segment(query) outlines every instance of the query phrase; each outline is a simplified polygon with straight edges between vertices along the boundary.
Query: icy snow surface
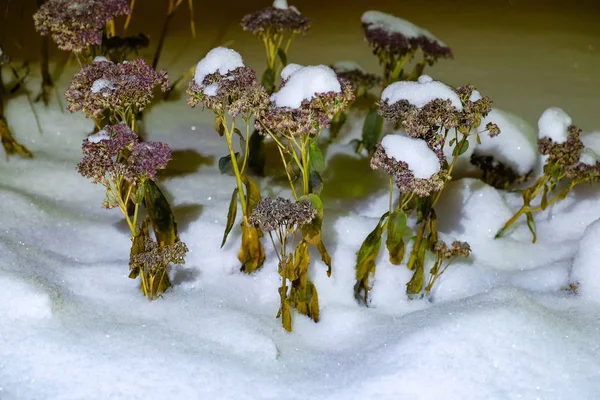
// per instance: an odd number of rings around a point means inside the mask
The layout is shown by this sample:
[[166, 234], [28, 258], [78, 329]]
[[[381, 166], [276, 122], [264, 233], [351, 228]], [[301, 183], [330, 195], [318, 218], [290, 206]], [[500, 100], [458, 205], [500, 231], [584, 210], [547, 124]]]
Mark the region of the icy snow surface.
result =
[[415, 178], [424, 179], [428, 179], [436, 173], [440, 171], [440, 161], [436, 154], [429, 148], [424, 140], [396, 134], [386, 135], [382, 140], [381, 144], [387, 156], [406, 163], [413, 174]]
[[569, 135], [568, 128], [572, 123], [571, 117], [565, 113], [562, 109], [554, 107], [544, 111], [538, 122], [539, 134], [540, 138], [548, 137], [555, 143], [565, 143]]
[[401, 81], [393, 83], [385, 88], [381, 95], [381, 99], [387, 101], [390, 105], [402, 100], [406, 100], [411, 104], [419, 108], [436, 99], [450, 100], [455, 109], [462, 110], [462, 104], [459, 97], [453, 89], [442, 82], [436, 81], [426, 75], [419, 77], [418, 82], [406, 81]]
[[600, 303], [600, 218], [588, 226], [582, 239], [579, 244], [579, 248], [576, 255], [573, 265], [572, 276], [572, 281], [578, 285], [578, 291], [583, 298], [595, 301]]
[[217, 72], [224, 76], [228, 72], [240, 67], [244, 66], [243, 60], [240, 54], [234, 50], [222, 47], [216, 47], [208, 52], [204, 58], [198, 62], [195, 72], [194, 80], [198, 85], [202, 84], [206, 76]]
[[311, 100], [317, 95], [322, 93], [333, 92], [339, 93], [341, 90], [341, 86], [335, 72], [329, 67], [324, 65], [306, 66], [301, 66], [297, 64], [291, 64], [282, 70], [281, 75], [282, 79], [289, 79], [282, 88], [271, 96], [271, 100], [279, 107], [299, 108], [304, 100]]
[[[349, 145], [329, 144], [323, 196], [325, 207], [324, 241], [334, 261], [331, 279], [316, 253], [310, 276], [318, 288], [322, 319], [318, 324], [294, 314], [294, 333], [285, 333], [277, 319], [279, 277], [272, 246], [266, 239], [267, 263], [252, 277], [239, 272], [240, 228], [236, 224], [224, 249], [219, 249], [234, 179], [219, 172], [216, 161], [227, 152], [224, 141], [213, 131], [212, 114], [188, 109], [183, 100], [154, 107], [143, 117], [148, 140], [168, 141], [175, 154], [160, 182], [173, 206], [182, 240], [191, 248], [185, 265], [171, 270], [174, 287], [156, 302], [147, 302], [139, 291], [137, 281], [128, 278], [129, 232], [118, 210], [100, 209], [105, 190], [78, 175], [75, 169], [81, 155], [81, 144], [94, 125], [77, 114], [62, 113], [55, 104], [47, 111], [38, 105], [44, 136], [32, 134], [27, 101], [23, 96], [10, 102], [7, 110], [15, 132], [29, 132], [24, 143], [36, 154], [33, 160], [0, 157], [0, 382], [1, 400], [296, 399], [352, 400], [443, 399], [597, 399], [600, 392], [599, 310], [594, 304], [563, 290], [570, 282], [571, 263], [587, 225], [600, 217], [600, 192], [593, 187], [578, 188], [562, 202], [537, 215], [538, 243], [532, 244], [524, 219], [502, 240], [493, 240], [494, 233], [520, 205], [519, 194], [498, 191], [476, 180], [464, 179], [452, 183], [438, 204], [438, 227], [444, 240], [468, 240], [474, 256], [449, 267], [430, 299], [407, 301], [404, 288], [411, 275], [405, 266], [391, 265], [383, 248], [379, 256], [371, 309], [358, 306], [353, 297], [355, 252], [388, 207], [386, 175], [370, 169], [368, 159], [357, 157]], [[578, 252], [582, 296], [597, 296], [599, 286], [590, 251], [597, 245], [597, 222]], [[264, 196], [292, 196], [284, 181], [257, 179]]]

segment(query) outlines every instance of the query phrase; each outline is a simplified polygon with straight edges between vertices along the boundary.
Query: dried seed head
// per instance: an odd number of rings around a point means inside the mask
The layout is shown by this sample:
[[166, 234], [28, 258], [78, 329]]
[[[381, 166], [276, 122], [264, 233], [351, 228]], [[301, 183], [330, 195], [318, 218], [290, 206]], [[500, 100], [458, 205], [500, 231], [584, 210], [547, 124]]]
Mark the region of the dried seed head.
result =
[[548, 156], [547, 164], [553, 165], [556, 164], [563, 167], [573, 166], [578, 163], [584, 146], [579, 137], [582, 131], [573, 125], [568, 128], [568, 139], [563, 143], [554, 143], [551, 138], [547, 137], [540, 138], [538, 141], [538, 149], [541, 154]]
[[241, 25], [245, 31], [249, 31], [256, 35], [263, 37], [272, 37], [277, 34], [287, 32], [297, 34], [304, 34], [310, 28], [310, 20], [299, 13], [295, 8], [291, 7], [284, 9], [272, 7], [268, 7], [258, 11], [247, 15], [242, 18]]
[[134, 270], [137, 269], [150, 274], [164, 271], [170, 263], [177, 264], [184, 264], [188, 249], [184, 242], [178, 241], [174, 244], [161, 247], [152, 239], [147, 236], [144, 239], [144, 252], [132, 256], [130, 263], [130, 269]]
[[187, 101], [190, 106], [194, 107], [200, 102], [204, 108], [209, 109], [219, 116], [226, 113], [233, 117], [240, 115], [246, 119], [255, 116], [260, 110], [265, 108], [269, 102], [269, 98], [265, 89], [261, 86], [257, 80], [255, 71], [249, 67], [239, 67], [223, 75], [219, 73], [214, 73], [206, 76], [201, 84], [192, 81], [187, 92], [190, 96]]
[[60, 49], [69, 51], [80, 52], [93, 45], [100, 45], [102, 41], [102, 33], [106, 23], [116, 17], [130, 13], [129, 5], [127, 0], [47, 0], [33, 16], [36, 30], [43, 36], [50, 35]]
[[344, 66], [340, 66], [336, 64], [332, 66], [333, 69], [338, 77], [344, 79], [350, 83], [354, 89], [355, 97], [358, 90], [365, 92], [372, 88], [381, 84], [382, 79], [378, 76], [367, 72], [358, 67], [348, 68]]
[[317, 211], [314, 206], [310, 201], [300, 201], [295, 203], [283, 198], [279, 197], [275, 199], [269, 198], [262, 199], [253, 210], [248, 220], [251, 225], [257, 227], [266, 232], [270, 232], [278, 229], [283, 226], [289, 231], [296, 229], [311, 222], [317, 216]]
[[65, 95], [69, 103], [68, 110], [74, 112], [82, 110], [90, 118], [99, 118], [105, 111], [109, 110], [118, 113], [133, 112], [134, 114], [146, 108], [153, 98], [153, 91], [158, 86], [164, 91], [169, 90], [169, 80], [165, 69], [158, 72], [154, 71], [142, 58], [119, 64], [101, 60], [85, 66], [74, 76]]
[[453, 242], [451, 248], [448, 247], [446, 243], [440, 240], [433, 245], [433, 250], [437, 255], [440, 259], [448, 259], [455, 258], [460, 256], [464, 257], [468, 257], [470, 255], [471, 251], [470, 245], [466, 242], [456, 241]]

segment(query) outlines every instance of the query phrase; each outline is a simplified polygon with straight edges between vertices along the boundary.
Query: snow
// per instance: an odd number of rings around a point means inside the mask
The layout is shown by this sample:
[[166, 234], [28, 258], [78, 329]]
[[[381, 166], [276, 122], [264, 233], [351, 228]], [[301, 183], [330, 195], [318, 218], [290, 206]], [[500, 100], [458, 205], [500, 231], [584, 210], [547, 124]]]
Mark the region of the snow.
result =
[[223, 47], [216, 47], [208, 52], [204, 58], [198, 62], [195, 72], [194, 81], [201, 86], [206, 76], [214, 73], [218, 73], [224, 75], [237, 68], [245, 66], [243, 60], [240, 54], [234, 50]]
[[571, 117], [565, 113], [562, 109], [554, 107], [544, 111], [538, 122], [539, 134], [539, 138], [550, 138], [555, 143], [565, 143], [569, 136], [568, 127], [573, 124]]
[[341, 93], [341, 86], [336, 74], [330, 67], [324, 65], [306, 66], [300, 66], [296, 64], [291, 64], [282, 70], [281, 75], [282, 79], [289, 79], [281, 89], [271, 96], [271, 100], [279, 107], [299, 108], [304, 100], [312, 100], [317, 94], [332, 92]]
[[273, 5], [274, 8], [281, 9], [288, 9], [288, 5], [287, 0], [274, 0]]
[[[76, 174], [75, 168], [81, 157], [81, 142], [94, 125], [82, 115], [63, 113], [57, 104], [38, 110], [45, 135], [21, 135], [36, 157], [30, 160], [0, 157], [0, 201], [2, 205], [0, 237], [0, 396], [3, 400], [198, 399], [285, 399], [363, 400], [480, 398], [485, 399], [595, 399], [600, 392], [598, 331], [600, 327], [597, 239], [600, 215], [600, 189], [596, 186], [576, 187], [566, 199], [535, 215], [539, 241], [533, 245], [523, 217], [503, 239], [494, 240], [495, 231], [521, 206], [520, 194], [497, 190], [473, 178], [452, 181], [436, 206], [440, 236], [446, 241], [467, 240], [474, 251], [471, 258], [455, 262], [441, 277], [430, 298], [407, 301], [403, 287], [412, 274], [404, 265], [391, 265], [383, 246], [379, 255], [370, 309], [357, 304], [353, 297], [355, 252], [388, 207], [387, 179], [374, 174], [367, 158], [354, 155], [350, 145], [328, 144], [324, 191], [325, 219], [323, 237], [333, 259], [333, 275], [327, 279], [323, 263], [314, 256], [309, 277], [318, 287], [322, 318], [318, 325], [295, 313], [293, 334], [284, 333], [277, 318], [279, 277], [272, 245], [265, 239], [267, 263], [252, 277], [239, 272], [240, 227], [237, 222], [224, 249], [219, 249], [235, 179], [220, 173], [216, 163], [225, 151], [223, 140], [214, 133], [211, 112], [185, 112], [184, 99], [154, 106], [143, 116], [147, 140], [168, 142], [175, 156], [160, 182], [176, 213], [181, 238], [191, 248], [185, 265], [170, 270], [174, 287], [156, 302], [145, 301], [135, 280], [128, 279], [129, 234], [119, 211], [100, 209], [105, 190]], [[25, 95], [9, 101], [6, 113], [16, 132], [28, 132], [30, 110]], [[264, 195], [292, 197], [289, 188], [274, 179], [255, 179]], [[580, 295], [563, 290], [577, 280]], [[586, 147], [591, 149], [597, 135], [585, 134]]]
[[478, 101], [478, 100], [482, 99], [482, 97], [479, 91], [475, 90], [473, 90], [469, 98], [469, 101], [474, 102]]
[[102, 56], [97, 56], [93, 59], [93, 63], [102, 62], [111, 62], [106, 57]]
[[115, 90], [115, 87], [113, 82], [109, 80], [101, 78], [94, 81], [90, 90], [93, 93], [102, 93], [104, 97], [108, 97], [110, 95], [109, 91]]
[[415, 178], [424, 179], [430, 179], [435, 173], [439, 172], [441, 167], [439, 159], [435, 153], [429, 148], [424, 140], [396, 134], [387, 135], [382, 139], [381, 144], [387, 156], [406, 163], [413, 174]]
[[600, 132], [594, 132], [590, 133], [579, 136], [584, 146], [579, 162], [589, 165], [594, 165], [598, 162], [600, 162]]
[[420, 76], [418, 82], [405, 81], [401, 81], [393, 83], [386, 87], [382, 93], [381, 99], [391, 104], [396, 103], [401, 100], [405, 100], [419, 109], [435, 99], [450, 100], [453, 107], [462, 112], [462, 104], [459, 97], [452, 88], [439, 81], [435, 81], [428, 76]]
[[214, 83], [207, 86], [203, 89], [203, 93], [207, 96], [216, 96], [218, 92], [219, 87], [218, 83]]
[[475, 149], [475, 154], [482, 155], [493, 156], [495, 160], [504, 164], [510, 167], [520, 175], [524, 175], [535, 169], [539, 162], [540, 158], [537, 146], [537, 135], [533, 127], [519, 117], [499, 109], [494, 108], [482, 121], [478, 131], [482, 131], [489, 122], [497, 124], [501, 132], [497, 137], [490, 137], [486, 132], [480, 135], [481, 143]]
[[100, 130], [100, 131], [92, 135], [88, 136], [87, 140], [92, 143], [98, 143], [104, 140], [106, 140], [110, 139], [110, 137], [107, 132], [106, 130]]
[[416, 38], [422, 36], [426, 37], [436, 42], [442, 46], [446, 46], [444, 42], [440, 40], [428, 31], [408, 21], [389, 14], [378, 11], [367, 11], [362, 16], [361, 20], [363, 24], [368, 25], [368, 29], [382, 29], [389, 33], [398, 33], [403, 35], [408, 38]]
[[600, 258], [600, 218], [589, 225], [586, 229], [583, 237], [579, 243], [579, 247], [573, 263], [571, 277], [571, 281], [578, 286], [578, 293], [585, 299], [600, 303], [600, 266], [599, 262]]

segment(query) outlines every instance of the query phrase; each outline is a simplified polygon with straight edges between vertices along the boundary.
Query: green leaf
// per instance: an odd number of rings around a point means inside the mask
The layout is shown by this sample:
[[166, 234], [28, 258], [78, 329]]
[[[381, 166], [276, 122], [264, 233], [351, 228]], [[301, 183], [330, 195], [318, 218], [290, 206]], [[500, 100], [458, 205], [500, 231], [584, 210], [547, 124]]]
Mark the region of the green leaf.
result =
[[160, 246], [168, 245], [172, 245], [178, 240], [175, 219], [168, 201], [154, 181], [148, 179], [144, 181], [145, 191], [145, 207], [155, 233], [156, 239]]
[[249, 145], [248, 166], [256, 175], [261, 176], [265, 176], [264, 172], [265, 166], [266, 156], [264, 139], [265, 137], [256, 130], [254, 130], [250, 137], [249, 141]]
[[[234, 175], [233, 165], [232, 164], [231, 155], [227, 155], [225, 156], [220, 158], [218, 162], [219, 169], [221, 173], [222, 174], [226, 174], [232, 176]], [[236, 158], [238, 158], [240, 153], [235, 153]]]
[[244, 138], [241, 132], [238, 128], [234, 128], [233, 132], [237, 134], [240, 138], [240, 139], [244, 139]]
[[458, 142], [456, 146], [454, 148], [452, 154], [453, 157], [461, 156], [463, 154], [468, 150], [469, 146], [469, 142], [468, 140], [465, 140]]
[[224, 135], [225, 131], [225, 127], [223, 123], [223, 119], [222, 118], [217, 116], [215, 119], [214, 124], [215, 129], [219, 135], [220, 136], [222, 137]]
[[232, 195], [229, 207], [226, 227], [222, 241], [221, 248], [225, 245], [228, 236], [234, 224], [236, 218], [237, 210], [238, 188], [235, 188]]
[[535, 243], [537, 238], [536, 234], [536, 230], [535, 221], [531, 212], [527, 212], [526, 215], [527, 221], [527, 225], [529, 229], [533, 236], [532, 243]]
[[246, 187], [246, 194], [247, 212], [249, 216], [258, 203], [261, 199], [261, 194], [259, 189], [257, 185], [246, 175], [241, 176], [242, 181]]
[[311, 167], [316, 171], [320, 173], [325, 172], [326, 166], [323, 155], [319, 147], [315, 142], [311, 142], [309, 146], [309, 154]]
[[267, 68], [263, 74], [261, 79], [261, 83], [262, 85], [267, 91], [270, 95], [272, 93], [275, 87], [275, 79], [276, 79], [274, 70], [270, 68]]
[[544, 188], [540, 206], [541, 206], [541, 209], [544, 210], [547, 208], [548, 204], [547, 196], [548, 194], [549, 189], [548, 185], [544, 185]]
[[323, 189], [323, 180], [320, 174], [317, 172], [311, 169], [309, 177], [309, 189], [311, 193], [315, 194], [320, 195]]
[[389, 254], [390, 262], [395, 265], [399, 265], [402, 261], [404, 254], [404, 249], [405, 249], [403, 237], [407, 226], [407, 218], [405, 213], [400, 210], [395, 210], [389, 217], [387, 230], [388, 232], [386, 244]]
[[363, 125], [362, 138], [362, 143], [364, 147], [371, 153], [375, 148], [380, 139], [383, 127], [383, 119], [378, 113], [376, 108], [371, 108], [369, 112], [366, 117]]
[[371, 288], [370, 279], [374, 276], [376, 267], [375, 260], [378, 256], [382, 241], [382, 236], [383, 230], [382, 226], [385, 219], [388, 215], [388, 212], [382, 216], [375, 229], [366, 237], [357, 253], [357, 259], [355, 268], [356, 272], [356, 283], [354, 289], [357, 300], [363, 301], [366, 306], [368, 303], [368, 295]]
[[323, 207], [323, 203], [317, 194], [313, 193], [300, 197], [298, 201], [310, 201], [317, 211], [317, 215], [310, 223], [303, 226], [302, 231], [303, 239], [317, 248], [321, 256], [322, 260], [328, 267], [327, 274], [330, 277], [332, 268], [331, 263], [331, 258], [322, 240], [322, 235]]
[[277, 53], [282, 65], [283, 66], [285, 67], [286, 66], [288, 62], [286, 53], [283, 49], [279, 48], [278, 47]]

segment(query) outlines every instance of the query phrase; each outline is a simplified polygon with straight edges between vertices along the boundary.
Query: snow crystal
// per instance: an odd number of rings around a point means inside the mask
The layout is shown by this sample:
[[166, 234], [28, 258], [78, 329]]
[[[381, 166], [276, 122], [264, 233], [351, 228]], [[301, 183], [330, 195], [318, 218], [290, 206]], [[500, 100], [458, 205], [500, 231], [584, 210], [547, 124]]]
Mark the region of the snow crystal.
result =
[[433, 175], [440, 171], [440, 162], [436, 154], [429, 148], [424, 140], [401, 135], [390, 134], [384, 137], [380, 143], [388, 156], [398, 161], [402, 161], [406, 163], [413, 174], [415, 178], [428, 179]]
[[354, 61], [346, 60], [342, 60], [344, 61], [339, 61], [335, 63], [333, 67], [336, 71], [343, 72], [355, 71], [356, 70], [365, 72], [361, 65]]
[[298, 64], [292, 63], [290, 63], [283, 68], [280, 74], [282, 79], [283, 80], [284, 80], [288, 79], [291, 75], [302, 68], [303, 68], [303, 66]]
[[572, 118], [559, 108], [553, 107], [544, 111], [538, 122], [539, 132], [539, 137], [542, 138], [548, 137], [555, 143], [565, 143], [569, 135], [568, 128], [572, 123]]
[[595, 301], [600, 303], [600, 245], [600, 220], [596, 220], [586, 228], [584, 235], [579, 243], [579, 247], [573, 263], [571, 278], [572, 282], [578, 284], [578, 291], [583, 298]]
[[416, 107], [421, 108], [430, 102], [436, 99], [450, 100], [453, 106], [458, 110], [462, 110], [462, 104], [459, 97], [452, 88], [439, 81], [434, 81], [428, 76], [421, 76], [418, 82], [404, 81], [395, 82], [385, 88], [381, 95], [381, 99], [386, 101], [391, 105], [401, 100], [405, 100]]
[[100, 131], [92, 135], [88, 136], [87, 140], [92, 143], [98, 143], [102, 141], [110, 139], [110, 137], [107, 132], [106, 130], [100, 130]]
[[527, 174], [535, 168], [538, 163], [539, 155], [537, 148], [537, 136], [533, 128], [527, 122], [516, 116], [501, 110], [494, 108], [482, 121], [479, 130], [483, 129], [487, 123], [493, 123], [497, 124], [501, 131], [500, 135], [493, 137], [489, 137], [486, 132], [480, 135], [481, 142], [475, 150], [475, 154], [495, 157], [494, 160], [510, 167], [521, 175]]
[[239, 67], [243, 67], [244, 65], [243, 60], [240, 54], [234, 50], [222, 47], [216, 47], [207, 53], [207, 55], [197, 64], [195, 72], [194, 80], [198, 85], [202, 84], [206, 76], [217, 72], [223, 75]]
[[97, 56], [93, 59], [93, 63], [102, 62], [111, 62], [106, 57], [102, 56]]
[[408, 21], [389, 14], [378, 11], [367, 11], [362, 16], [361, 20], [363, 24], [368, 25], [368, 29], [381, 29], [389, 33], [398, 33], [403, 35], [408, 38], [415, 38], [423, 36], [438, 43], [440, 45], [446, 47], [445, 43], [436, 37], [430, 32]]
[[112, 81], [105, 79], [101, 78], [94, 81], [91, 88], [91, 92], [94, 93], [100, 93], [102, 92], [104, 97], [108, 97], [109, 93], [107, 92], [114, 90], [115, 88], [114, 84]]
[[[299, 108], [304, 100], [312, 100], [317, 94], [332, 92], [341, 92], [341, 86], [336, 74], [330, 67], [324, 65], [308, 66], [297, 66], [293, 65], [284, 75], [285, 68], [282, 72], [282, 78], [286, 75], [289, 79], [282, 88], [271, 96], [271, 100], [279, 107]], [[290, 70], [294, 72], [289, 74]]]

